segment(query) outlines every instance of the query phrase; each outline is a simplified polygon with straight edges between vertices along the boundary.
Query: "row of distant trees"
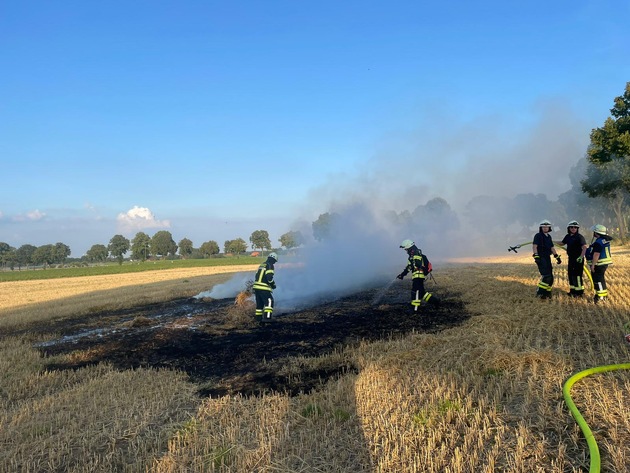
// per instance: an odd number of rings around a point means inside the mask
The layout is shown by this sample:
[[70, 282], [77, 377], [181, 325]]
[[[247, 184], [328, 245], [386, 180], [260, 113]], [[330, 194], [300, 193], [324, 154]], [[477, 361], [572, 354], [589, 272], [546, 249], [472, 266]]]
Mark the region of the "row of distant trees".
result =
[[[113, 259], [121, 264], [126, 257], [136, 260], [143, 261], [152, 258], [180, 257], [184, 259], [193, 258], [209, 258], [220, 254], [219, 244], [213, 240], [205, 241], [196, 249], [190, 239], [184, 238], [177, 243], [173, 239], [172, 234], [168, 231], [159, 231], [151, 237], [144, 232], [138, 232], [131, 240], [119, 234], [113, 236], [107, 245], [101, 244], [94, 244], [81, 259], [91, 263], [98, 263]], [[4, 267], [16, 268], [28, 267], [33, 265], [46, 267], [52, 265], [65, 264], [71, 253], [70, 247], [64, 243], [48, 244], [37, 247], [27, 243], [17, 248], [11, 247], [8, 243], [0, 242], [0, 264]], [[271, 251], [272, 247], [268, 232], [264, 230], [256, 230], [251, 235], [249, 239], [252, 248]], [[239, 255], [245, 253], [249, 247], [243, 238], [225, 241], [223, 247], [224, 253]], [[304, 240], [300, 232], [292, 231], [282, 235], [279, 240], [282, 247], [290, 249], [300, 246]]]
[[64, 243], [48, 244], [37, 247], [30, 244], [23, 245], [16, 249], [4, 242], [0, 242], [0, 264], [4, 267], [9, 267], [13, 269], [17, 267], [33, 265], [38, 265], [47, 266], [53, 264], [63, 264], [71, 254], [70, 247]]

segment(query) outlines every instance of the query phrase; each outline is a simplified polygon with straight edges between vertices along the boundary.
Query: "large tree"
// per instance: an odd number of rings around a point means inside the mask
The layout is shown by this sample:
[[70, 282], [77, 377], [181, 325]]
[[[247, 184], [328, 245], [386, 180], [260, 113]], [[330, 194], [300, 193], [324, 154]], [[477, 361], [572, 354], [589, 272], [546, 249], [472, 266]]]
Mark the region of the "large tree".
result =
[[583, 191], [590, 197], [600, 197], [606, 199], [610, 207], [613, 211], [619, 228], [619, 237], [624, 240], [627, 227], [625, 216], [628, 206], [628, 192], [625, 186], [622, 182], [628, 165], [618, 160], [600, 164], [590, 163], [587, 169], [585, 179], [581, 182]]
[[89, 262], [105, 262], [107, 258], [108, 254], [108, 249], [105, 245], [101, 244], [94, 244], [86, 253], [86, 257]]
[[271, 244], [268, 232], [264, 230], [255, 230], [251, 235], [249, 239], [253, 249], [259, 248], [262, 250], [267, 249], [271, 250]]
[[122, 235], [114, 235], [110, 241], [108, 246], [108, 250], [112, 257], [116, 258], [119, 264], [122, 265], [124, 254], [127, 253], [130, 248], [130, 241]]
[[590, 137], [590, 145], [588, 149], [588, 159], [591, 165], [587, 171], [587, 177], [582, 183], [582, 189], [591, 197], [604, 197], [609, 200], [617, 216], [620, 238], [625, 239], [627, 228], [623, 210], [625, 206], [626, 197], [630, 190], [630, 81], [626, 85], [624, 94], [615, 98], [613, 107], [610, 111], [612, 116], [606, 119], [603, 126], [592, 130]]
[[11, 270], [13, 270], [18, 261], [17, 253], [15, 248], [5, 243], [0, 243], [2, 249], [0, 253], [0, 261], [3, 267], [10, 267]]
[[199, 250], [203, 257], [206, 258], [218, 254], [220, 251], [218, 243], [213, 240], [205, 242], [200, 246]]
[[170, 255], [174, 256], [176, 254], [178, 247], [174, 241], [170, 232], [165, 230], [157, 232], [151, 239], [151, 243], [150, 245], [152, 254], [157, 256], [160, 255], [163, 259]]
[[3, 268], [5, 264], [5, 258], [8, 258], [9, 253], [12, 251], [12, 248], [8, 243], [4, 242], [0, 242], [0, 263], [2, 263]]
[[28, 265], [33, 263], [33, 259], [32, 259], [34, 251], [38, 248], [33, 245], [29, 244], [25, 244], [16, 249], [17, 260], [20, 270], [22, 265], [26, 266], [28, 270]]
[[247, 250], [247, 244], [242, 238], [238, 238], [233, 240], [228, 240], [224, 242], [224, 249], [225, 253], [230, 253], [238, 255], [238, 254], [243, 253]]
[[331, 213], [333, 214], [327, 212], [319, 215], [318, 219], [312, 223], [313, 236], [316, 240], [321, 241], [326, 239], [330, 237], [332, 233], [334, 226], [340, 219], [340, 215], [336, 213]]
[[143, 232], [138, 232], [131, 241], [131, 252], [132, 250], [131, 259], [137, 260], [146, 261], [150, 255], [150, 249], [151, 237], [147, 234]]
[[593, 165], [589, 163], [586, 157], [583, 157], [569, 170], [569, 177], [572, 188], [558, 196], [558, 201], [564, 208], [569, 219], [579, 221], [586, 229], [595, 223], [600, 223], [610, 227], [615, 220], [615, 216], [607, 199], [603, 197], [590, 197], [582, 190], [582, 181], [587, 178], [587, 169]]
[[71, 254], [71, 250], [69, 246], [61, 242], [57, 242], [54, 246], [54, 258], [56, 263], [64, 264], [66, 259]]
[[44, 268], [53, 263], [54, 263], [54, 247], [52, 244], [48, 244], [35, 248], [37, 249], [33, 252], [32, 259], [34, 264], [40, 264], [44, 266]]
[[443, 233], [450, 230], [456, 230], [459, 226], [459, 221], [456, 213], [451, 208], [447, 201], [439, 196], [428, 201], [425, 205], [421, 205], [415, 208], [411, 215], [412, 219], [414, 223], [426, 226], [430, 221], [429, 229], [435, 233]]
[[280, 236], [279, 241], [283, 247], [284, 247], [288, 250], [298, 247], [304, 243], [304, 237], [300, 231], [290, 231]]
[[184, 238], [178, 243], [179, 248], [179, 252], [180, 256], [184, 259], [188, 258], [193, 252], [193, 243], [190, 239], [186, 238]]

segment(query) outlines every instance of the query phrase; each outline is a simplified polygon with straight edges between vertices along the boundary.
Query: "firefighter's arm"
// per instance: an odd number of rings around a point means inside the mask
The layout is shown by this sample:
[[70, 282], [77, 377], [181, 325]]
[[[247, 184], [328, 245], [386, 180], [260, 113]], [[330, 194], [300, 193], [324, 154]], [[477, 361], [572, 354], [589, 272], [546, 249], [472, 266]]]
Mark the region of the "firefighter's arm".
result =
[[407, 266], [398, 276], [397, 274], [397, 279], [399, 279], [401, 280], [408, 274], [409, 270], [409, 266]]
[[265, 277], [266, 275], [267, 284], [274, 289], [276, 288], [276, 284], [274, 280], [274, 271], [272, 270], [267, 270]]
[[426, 268], [425, 265], [425, 258], [423, 254], [417, 261], [416, 259], [416, 266], [417, 270], [422, 272], [424, 273]]
[[587, 246], [586, 245], [582, 245], [582, 250], [580, 256], [575, 260], [579, 263], [582, 263], [584, 260], [585, 255], [587, 248]]
[[557, 265], [558, 264], [561, 264], [561, 258], [559, 254], [557, 253], [556, 248], [557, 243], [555, 243], [552, 241], [553, 246], [552, 244], [551, 250], [552, 254], [556, 260]]

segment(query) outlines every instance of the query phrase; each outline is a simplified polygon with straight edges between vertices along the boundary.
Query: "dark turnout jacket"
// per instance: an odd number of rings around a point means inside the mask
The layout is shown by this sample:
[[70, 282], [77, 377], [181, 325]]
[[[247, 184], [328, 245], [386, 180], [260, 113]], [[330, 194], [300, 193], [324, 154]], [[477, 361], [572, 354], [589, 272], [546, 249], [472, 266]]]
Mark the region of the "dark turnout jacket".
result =
[[265, 262], [260, 265], [256, 273], [254, 281], [253, 288], [255, 290], [272, 291], [276, 286], [274, 279], [274, 266], [275, 260], [272, 258], [268, 258]]

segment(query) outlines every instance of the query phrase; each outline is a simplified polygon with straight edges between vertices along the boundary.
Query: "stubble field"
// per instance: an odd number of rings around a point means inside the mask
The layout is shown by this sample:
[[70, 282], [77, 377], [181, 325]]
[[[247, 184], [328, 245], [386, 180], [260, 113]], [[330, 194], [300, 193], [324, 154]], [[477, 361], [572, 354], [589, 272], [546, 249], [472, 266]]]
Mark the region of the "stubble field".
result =
[[[623, 340], [623, 324], [628, 322], [628, 251], [616, 248], [614, 266], [607, 272], [612, 299], [605, 306], [568, 298], [564, 265], [556, 270], [556, 290], [551, 302], [533, 299], [538, 274], [526, 255], [435, 265], [436, 286], [428, 285], [444, 301], [439, 308], [424, 308], [421, 316], [408, 313], [409, 281], [397, 282], [385, 291], [379, 285], [337, 300], [323, 300], [315, 307], [280, 315], [271, 325], [262, 327], [251, 320], [251, 302], [235, 305], [233, 300], [195, 300], [190, 297], [232, 276], [214, 268], [200, 268], [64, 280], [0, 283], [1, 434], [0, 471], [140, 471], [163, 472], [214, 471], [237, 472], [356, 471], [548, 472], [589, 471], [588, 446], [562, 400], [562, 382], [574, 372], [594, 366], [628, 362], [629, 350]], [[622, 370], [587, 378], [574, 386], [573, 397], [598, 439], [603, 471], [621, 472], [630, 470], [630, 375]], [[227, 271], [254, 270], [253, 265]]]

